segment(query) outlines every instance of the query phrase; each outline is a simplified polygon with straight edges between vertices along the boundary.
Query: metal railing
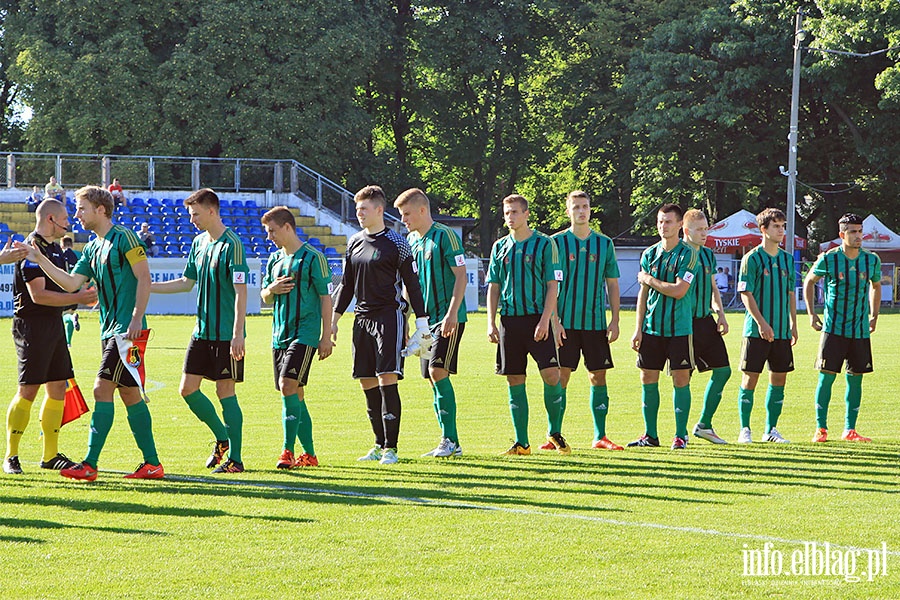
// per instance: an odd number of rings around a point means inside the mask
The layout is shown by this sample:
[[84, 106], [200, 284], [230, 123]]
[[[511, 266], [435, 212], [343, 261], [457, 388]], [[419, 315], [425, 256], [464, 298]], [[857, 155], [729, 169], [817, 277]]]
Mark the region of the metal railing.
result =
[[[292, 159], [222, 158], [143, 155], [99, 155], [56, 153], [11, 152], [6, 154], [7, 166], [4, 179], [0, 183], [8, 188], [29, 188], [36, 186], [43, 187], [52, 174], [60, 184], [69, 188], [92, 184], [107, 187], [115, 177], [125, 188], [155, 191], [191, 191], [206, 187], [224, 191], [260, 193], [271, 189], [275, 194], [289, 192], [328, 211], [345, 223], [356, 224], [353, 193], [309, 167]], [[388, 224], [394, 228], [399, 221], [390, 214], [385, 214]]]

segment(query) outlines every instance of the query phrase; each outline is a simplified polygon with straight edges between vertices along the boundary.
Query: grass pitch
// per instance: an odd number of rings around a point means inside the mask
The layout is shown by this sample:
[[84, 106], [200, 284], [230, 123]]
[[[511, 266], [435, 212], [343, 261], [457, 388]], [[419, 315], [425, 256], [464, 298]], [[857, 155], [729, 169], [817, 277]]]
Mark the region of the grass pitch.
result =
[[[460, 374], [455, 377], [463, 458], [452, 460], [418, 458], [440, 441], [428, 384], [410, 367], [400, 389], [404, 404], [399, 464], [389, 467], [355, 462], [372, 443], [362, 394], [350, 376], [350, 316], [344, 317], [335, 355], [313, 365], [307, 396], [321, 468], [283, 472], [273, 468], [281, 448], [281, 399], [273, 387], [268, 317], [248, 318], [246, 381], [237, 389], [244, 416], [244, 475], [211, 476], [203, 466], [213, 439], [176, 393], [193, 318], [154, 316], [147, 365], [156, 440], [168, 479], [161, 481], [122, 480], [141, 460], [118, 401], [116, 423], [101, 457], [99, 481], [84, 485], [38, 469], [40, 448], [37, 406], [20, 449], [25, 475], [0, 479], [0, 598], [556, 598], [773, 597], [796, 598], [900, 598], [900, 510], [897, 499], [900, 418], [894, 396], [900, 384], [893, 362], [900, 331], [900, 316], [884, 315], [873, 338], [876, 372], [865, 379], [859, 431], [876, 439], [872, 444], [813, 444], [815, 371], [811, 368], [819, 339], [804, 317], [779, 429], [793, 443], [714, 446], [692, 438], [687, 450], [647, 449], [606, 452], [590, 450], [592, 431], [584, 370], [573, 374], [564, 431], [576, 451], [569, 457], [538, 451], [530, 457], [499, 457], [512, 435], [504, 378], [493, 375], [494, 347], [485, 341], [486, 316], [473, 314], [462, 342]], [[610, 372], [609, 438], [623, 444], [641, 435], [640, 387], [629, 342], [634, 313], [623, 314], [623, 337], [612, 346], [616, 368]], [[83, 331], [76, 334], [73, 350], [77, 378], [88, 397], [99, 358], [97, 320], [82, 312]], [[726, 387], [714, 427], [732, 443], [738, 434], [737, 371]], [[543, 442], [546, 427], [539, 378], [533, 364], [528, 384], [533, 448]], [[87, 416], [63, 428], [61, 450], [78, 461], [85, 453], [89, 420]], [[9, 400], [16, 390], [15, 352], [9, 335], [2, 336], [0, 396]], [[670, 381], [661, 381], [660, 435], [665, 447], [674, 433]], [[838, 440], [843, 426], [843, 377], [835, 383], [830, 416], [831, 437]], [[742, 315], [732, 314], [727, 339], [733, 366], [737, 363]], [[695, 376], [691, 425], [697, 420], [708, 375]], [[752, 419], [757, 440], [764, 423], [764, 388], [759, 385]], [[809, 562], [830, 543], [828, 575]]]

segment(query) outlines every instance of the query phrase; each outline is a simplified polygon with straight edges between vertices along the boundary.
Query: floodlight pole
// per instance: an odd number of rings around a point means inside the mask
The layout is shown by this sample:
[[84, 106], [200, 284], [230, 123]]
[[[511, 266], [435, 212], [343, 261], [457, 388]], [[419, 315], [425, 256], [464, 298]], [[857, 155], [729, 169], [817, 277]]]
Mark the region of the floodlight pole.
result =
[[796, 15], [794, 38], [794, 55], [792, 79], [792, 89], [790, 114], [788, 167], [787, 172], [788, 181], [787, 190], [786, 216], [787, 216], [785, 245], [788, 252], [793, 256], [795, 245], [795, 225], [796, 203], [797, 173], [799, 96], [800, 88], [800, 75], [802, 48], [801, 44], [807, 33], [802, 29], [803, 12], [799, 8]]

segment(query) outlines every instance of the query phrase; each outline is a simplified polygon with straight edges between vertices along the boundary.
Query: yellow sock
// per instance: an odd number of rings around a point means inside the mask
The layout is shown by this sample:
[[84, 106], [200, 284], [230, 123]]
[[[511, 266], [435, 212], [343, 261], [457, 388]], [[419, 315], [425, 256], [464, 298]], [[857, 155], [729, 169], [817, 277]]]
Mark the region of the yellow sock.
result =
[[46, 462], [54, 458], [58, 453], [58, 441], [64, 409], [64, 400], [57, 400], [45, 397], [40, 414], [41, 428], [43, 435], [43, 461]]
[[19, 443], [26, 427], [30, 419], [30, 413], [33, 401], [22, 398], [17, 394], [11, 402], [7, 414], [7, 448], [6, 457], [17, 456], [19, 452]]

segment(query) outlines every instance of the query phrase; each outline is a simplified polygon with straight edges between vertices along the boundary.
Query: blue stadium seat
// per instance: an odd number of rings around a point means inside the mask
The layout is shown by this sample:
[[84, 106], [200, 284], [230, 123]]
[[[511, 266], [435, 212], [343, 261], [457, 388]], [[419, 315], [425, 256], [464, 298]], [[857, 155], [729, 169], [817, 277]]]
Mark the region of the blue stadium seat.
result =
[[319, 239], [315, 237], [312, 237], [307, 239], [308, 243], [314, 246], [323, 246], [323, 245]]
[[178, 235], [177, 240], [178, 238], [179, 243], [184, 244], [190, 245], [193, 241], [193, 237], [189, 235], [183, 234], [182, 235]]
[[146, 207], [147, 205], [146, 201], [140, 197], [134, 197], [129, 200], [129, 207]]
[[331, 247], [326, 247], [324, 251], [324, 255], [328, 258], [336, 258], [340, 257], [340, 255], [337, 250]]

